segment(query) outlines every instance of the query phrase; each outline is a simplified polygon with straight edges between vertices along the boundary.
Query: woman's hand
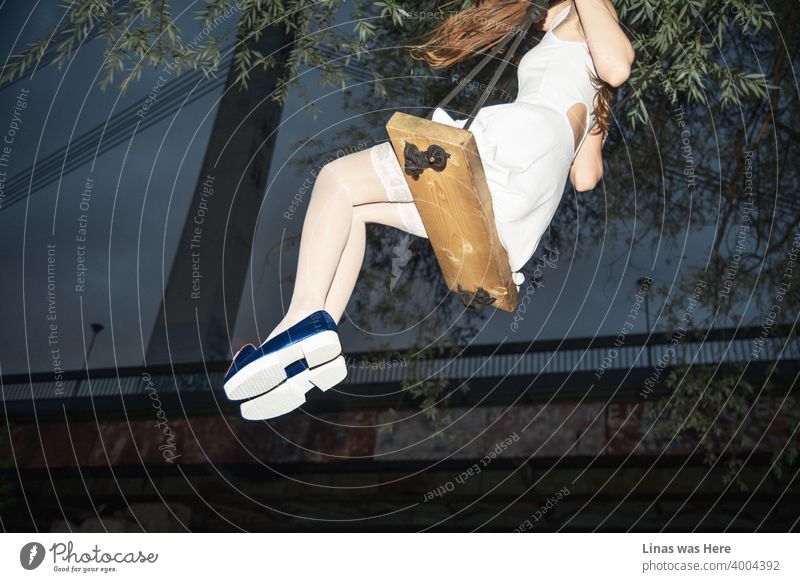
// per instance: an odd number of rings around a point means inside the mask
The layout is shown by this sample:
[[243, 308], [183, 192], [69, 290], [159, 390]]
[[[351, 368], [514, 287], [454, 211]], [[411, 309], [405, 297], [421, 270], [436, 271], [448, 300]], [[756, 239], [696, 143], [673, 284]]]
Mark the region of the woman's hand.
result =
[[573, 0], [575, 5], [598, 76], [611, 86], [617, 87], [623, 84], [629, 78], [635, 55], [632, 45], [618, 23], [617, 13], [610, 0]]

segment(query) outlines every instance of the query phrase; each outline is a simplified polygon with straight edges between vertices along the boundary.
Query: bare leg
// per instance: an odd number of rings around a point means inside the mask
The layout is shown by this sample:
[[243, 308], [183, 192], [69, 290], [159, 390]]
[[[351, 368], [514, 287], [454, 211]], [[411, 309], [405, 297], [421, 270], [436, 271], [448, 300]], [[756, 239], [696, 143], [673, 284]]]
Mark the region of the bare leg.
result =
[[[369, 148], [338, 159], [324, 166], [317, 177], [303, 225], [294, 290], [289, 308], [284, 318], [268, 337], [270, 339], [303, 319], [315, 311], [326, 308], [327, 299], [347, 246], [352, 246], [343, 266], [342, 280], [333, 290], [331, 305], [340, 318], [352, 291], [364, 257], [365, 235], [365, 223], [369, 221], [381, 221], [381, 216], [371, 220], [366, 219], [365, 211], [359, 211], [359, 218], [355, 218], [355, 209], [364, 206], [410, 204], [406, 202], [390, 202], [388, 194], [372, 163]], [[403, 223], [399, 210], [374, 210], [394, 225], [402, 228]], [[355, 231], [351, 242], [351, 233]]]

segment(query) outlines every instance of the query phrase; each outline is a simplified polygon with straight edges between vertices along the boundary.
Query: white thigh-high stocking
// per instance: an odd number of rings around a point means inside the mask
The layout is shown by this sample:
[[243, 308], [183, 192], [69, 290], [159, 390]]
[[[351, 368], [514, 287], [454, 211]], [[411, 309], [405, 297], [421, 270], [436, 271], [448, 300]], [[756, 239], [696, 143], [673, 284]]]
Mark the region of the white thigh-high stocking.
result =
[[365, 245], [365, 223], [379, 222], [405, 229], [398, 205], [413, 204], [408, 202], [390, 202], [385, 188], [372, 163], [369, 149], [341, 157], [325, 165], [317, 176], [303, 225], [294, 289], [289, 308], [284, 318], [266, 339], [270, 339], [316, 311], [325, 308], [338, 322], [351, 295], [363, 261]]
[[412, 210], [416, 212], [413, 202], [385, 202], [364, 204], [354, 207], [353, 222], [351, 226], [349, 238], [343, 253], [336, 273], [325, 302], [325, 310], [339, 323], [353, 291], [362, 266], [365, 253], [366, 239], [366, 223], [373, 223], [391, 226], [401, 230], [410, 232], [403, 218], [402, 212]]

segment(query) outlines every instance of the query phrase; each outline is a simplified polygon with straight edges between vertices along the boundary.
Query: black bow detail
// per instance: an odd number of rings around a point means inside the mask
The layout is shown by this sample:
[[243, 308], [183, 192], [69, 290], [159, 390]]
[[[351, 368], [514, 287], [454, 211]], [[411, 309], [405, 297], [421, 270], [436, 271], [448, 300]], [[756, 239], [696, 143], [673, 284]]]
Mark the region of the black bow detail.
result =
[[458, 283], [456, 294], [459, 299], [469, 308], [471, 308], [476, 311], [480, 311], [485, 306], [493, 304], [496, 300], [496, 298], [491, 296], [486, 290], [479, 286], [474, 293], [464, 290]]

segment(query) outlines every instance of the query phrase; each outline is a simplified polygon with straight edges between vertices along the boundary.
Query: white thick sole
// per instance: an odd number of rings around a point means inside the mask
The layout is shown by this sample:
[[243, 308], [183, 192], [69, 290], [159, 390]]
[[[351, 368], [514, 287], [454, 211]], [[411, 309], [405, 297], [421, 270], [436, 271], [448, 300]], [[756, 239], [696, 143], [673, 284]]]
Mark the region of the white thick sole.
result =
[[305, 339], [255, 360], [236, 373], [224, 386], [224, 390], [228, 398], [232, 400], [240, 400], [260, 395], [270, 390], [285, 381], [287, 377], [285, 367], [304, 358], [310, 368], [319, 366], [332, 360], [341, 354], [342, 350], [338, 335], [335, 331], [327, 330], [315, 334]]
[[325, 391], [344, 380], [347, 375], [347, 367], [344, 357], [340, 355], [332, 361], [315, 368], [306, 370], [299, 374], [290, 378], [276, 388], [258, 397], [241, 404], [240, 408], [243, 418], [250, 420], [262, 420], [274, 418], [288, 413], [296, 409], [306, 402], [305, 394], [315, 386]]

